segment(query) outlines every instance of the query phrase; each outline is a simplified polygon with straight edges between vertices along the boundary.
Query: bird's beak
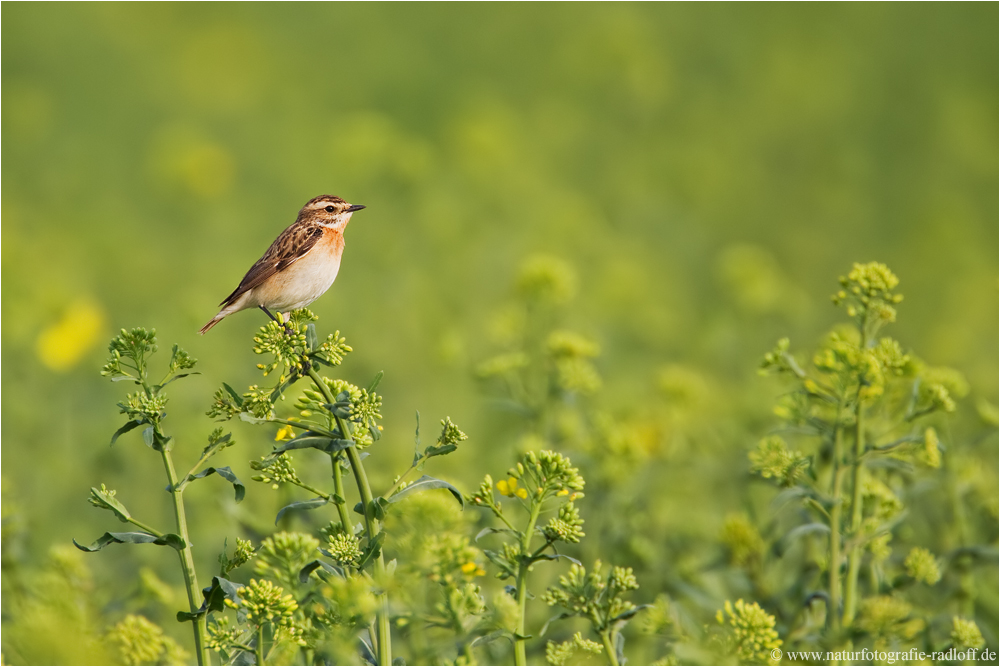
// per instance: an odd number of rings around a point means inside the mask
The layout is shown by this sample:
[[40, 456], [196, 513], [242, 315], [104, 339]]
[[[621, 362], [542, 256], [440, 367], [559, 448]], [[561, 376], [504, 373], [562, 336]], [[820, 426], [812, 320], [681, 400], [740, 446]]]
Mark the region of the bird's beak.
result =
[[353, 212], [361, 210], [367, 207], [366, 206], [357, 204], [355, 204], [350, 206], [347, 210], [347, 212]]

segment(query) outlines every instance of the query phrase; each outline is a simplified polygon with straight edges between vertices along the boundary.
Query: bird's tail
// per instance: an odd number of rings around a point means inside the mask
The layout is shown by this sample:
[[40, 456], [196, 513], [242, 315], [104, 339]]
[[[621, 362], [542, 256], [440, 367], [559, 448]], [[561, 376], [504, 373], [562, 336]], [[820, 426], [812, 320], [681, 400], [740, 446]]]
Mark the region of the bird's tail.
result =
[[224, 312], [220, 312], [207, 323], [199, 330], [199, 334], [204, 335], [226, 316], [222, 313]]
[[240, 297], [232, 301], [227, 300], [223, 302], [224, 306], [214, 317], [199, 330], [199, 333], [203, 335], [211, 329], [220, 321], [229, 315], [247, 308], [247, 304], [251, 294], [250, 292], [244, 292]]

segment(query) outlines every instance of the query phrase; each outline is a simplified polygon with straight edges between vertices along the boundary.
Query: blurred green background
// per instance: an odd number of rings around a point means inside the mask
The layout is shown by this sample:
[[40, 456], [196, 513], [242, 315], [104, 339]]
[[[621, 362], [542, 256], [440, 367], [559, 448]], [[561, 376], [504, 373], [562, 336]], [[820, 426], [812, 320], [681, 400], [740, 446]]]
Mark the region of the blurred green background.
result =
[[[472, 438], [439, 472], [467, 491], [513, 462], [513, 446], [473, 377], [473, 367], [503, 346], [516, 271], [525, 258], [542, 252], [565, 260], [577, 274], [577, 297], [564, 311], [565, 323], [601, 343], [602, 404], [607, 410], [640, 413], [660, 400], [664, 367], [696, 374], [708, 393], [683, 446], [657, 449], [667, 468], [658, 510], [682, 555], [688, 542], [716, 539], [724, 514], [739, 508], [748, 484], [745, 451], [767, 427], [778, 387], [754, 374], [759, 357], [783, 334], [807, 349], [840, 317], [827, 299], [853, 261], [884, 261], [899, 275], [905, 299], [891, 334], [930, 361], [962, 370], [973, 388], [953, 422], [976, 424], [976, 401], [998, 402], [997, 5], [991, 3], [804, 5], [616, 4], [500, 5], [5, 3], [3, 15], [2, 440], [5, 523], [18, 526], [10, 558], [27, 563], [75, 537], [86, 542], [114, 526], [84, 501], [90, 486], [104, 482], [160, 524], [168, 518], [167, 502], [144, 493], [161, 474], [158, 461], [133, 436], [108, 449], [123, 388], [99, 377], [107, 340], [121, 327], [156, 327], [163, 351], [176, 342], [198, 358], [203, 375], [175, 386], [168, 412], [182, 452], [198, 452], [213, 424], [203, 414], [220, 380], [242, 387], [257, 380], [249, 339], [264, 319], [258, 312], [238, 313], [203, 338], [195, 333], [307, 199], [326, 192], [369, 206], [351, 221], [341, 276], [314, 308], [323, 329], [339, 328], [355, 348], [342, 373], [361, 386], [382, 368], [388, 469], [370, 469], [379, 487], [409, 462], [415, 409], [429, 425], [449, 414]], [[256, 508], [269, 517], [277, 495], [254, 487], [239, 510], [213, 484], [192, 487], [196, 546], [234, 527]], [[120, 548], [87, 559], [102, 586], [146, 563], [173, 583], [174, 557], [153, 550]], [[248, 479], [247, 460], [267, 452], [269, 435], [242, 423], [233, 425], [238, 443], [221, 462]], [[198, 554], [208, 569], [219, 546], [212, 542]]]

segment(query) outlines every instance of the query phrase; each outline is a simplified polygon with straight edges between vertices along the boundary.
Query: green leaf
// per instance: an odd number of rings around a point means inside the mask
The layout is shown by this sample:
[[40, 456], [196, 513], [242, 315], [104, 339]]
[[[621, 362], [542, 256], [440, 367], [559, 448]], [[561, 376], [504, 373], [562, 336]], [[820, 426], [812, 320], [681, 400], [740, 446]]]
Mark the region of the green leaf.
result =
[[336, 566], [317, 559], [309, 563], [302, 568], [299, 573], [299, 580], [302, 584], [307, 583], [311, 573], [317, 569], [321, 568], [329, 573], [334, 574], [342, 578], [346, 578], [342, 569]]
[[325, 403], [322, 405], [334, 415], [343, 419], [350, 419], [352, 403], [348, 400], [343, 401], [339, 400], [333, 404]]
[[119, 437], [128, 432], [147, 422], [144, 420], [131, 420], [124, 425], [115, 432], [112, 437], [110, 443], [113, 446]]
[[209, 443], [203, 450], [202, 455], [203, 459], [207, 459], [213, 456], [221, 450], [235, 443], [231, 443], [232, 437], [232, 433], [228, 433], [217, 438], [218, 439], [213, 439], [217, 433], [221, 432], [221, 427], [209, 437]]
[[372, 505], [372, 509], [374, 518], [380, 521], [384, 520], [388, 509], [389, 501], [382, 497], [373, 498]]
[[191, 375], [202, 374], [198, 371], [192, 371], [187, 373], [183, 373], [175, 375], [162, 384], [154, 386], [155, 391], [159, 391], [174, 381]]
[[235, 403], [238, 407], [242, 407], [244, 399], [239, 393], [234, 390], [231, 386], [224, 382], [223, 383], [223, 387], [230, 395], [233, 399]]
[[225, 610], [224, 600], [228, 599], [235, 603], [239, 604], [238, 591], [243, 585], [218, 576], [214, 576], [211, 585], [202, 590], [204, 601], [200, 608], [195, 612], [177, 612], [176, 617], [179, 622], [192, 621], [209, 612], [216, 612]]
[[625, 636], [620, 632], [616, 632], [614, 640], [614, 647], [617, 661], [619, 665], [625, 665], [627, 662], [624, 653]]
[[228, 465], [223, 467], [210, 467], [195, 475], [190, 475], [186, 481], [178, 485], [185, 484], [186, 482], [204, 478], [214, 473], [227, 480], [234, 486], [236, 503], [240, 503], [245, 498], [245, 486], [234, 474]]
[[541, 554], [535, 557], [535, 561], [545, 560], [554, 561], [562, 558], [566, 559], [579, 566], [582, 566], [582, 563], [578, 560], [572, 557], [562, 554], [554, 553], [556, 554]]
[[385, 532], [381, 531], [372, 541], [371, 539], [363, 552], [358, 566], [358, 570], [362, 570], [366, 565], [379, 555], [381, 551], [381, 547], [385, 539]]
[[317, 336], [314, 323], [308, 323], [306, 330], [306, 347], [308, 352], [314, 352], [319, 346], [318, 336]]
[[276, 525], [287, 512], [295, 510], [310, 510], [315, 509], [329, 503], [329, 499], [318, 497], [310, 500], [294, 502], [282, 508], [278, 513], [275, 520]]
[[159, 433], [154, 426], [150, 426], [143, 430], [142, 434], [144, 442], [147, 446], [156, 451], [165, 451], [169, 442], [172, 438], [166, 437]]
[[384, 371], [380, 370], [376, 375], [367, 390], [369, 394], [374, 393], [384, 376]]
[[496, 630], [488, 634], [480, 636], [473, 640], [470, 644], [471, 647], [488, 644], [499, 639], [507, 639], [513, 643], [513, 639], [512, 634], [504, 630]]
[[425, 457], [428, 458], [444, 455], [456, 450], [459, 447], [455, 444], [447, 444], [449, 445], [437, 446], [431, 446], [426, 449], [424, 453]]
[[94, 498], [99, 500], [102, 504], [102, 508], [113, 512], [122, 523], [127, 522], [132, 517], [126, 507], [112, 495], [107, 493], [103, 493], [98, 489], [92, 486], [91, 491]]
[[239, 415], [240, 419], [248, 423], [255, 424], [267, 423], [269, 421], [266, 419], [256, 417], [251, 414], [247, 412], [240, 412]]
[[790, 531], [779, 541], [778, 548], [779, 553], [784, 553], [791, 545], [794, 541], [807, 535], [819, 533], [829, 534], [831, 528], [823, 523], [815, 522], [798, 526]]
[[502, 580], [517, 575], [510, 563], [498, 552], [491, 550], [484, 550], [483, 553], [490, 560], [501, 569], [501, 573], [497, 576]]
[[643, 604], [635, 607], [616, 616], [609, 621], [609, 624], [621, 621], [626, 621], [632, 618], [640, 611], [654, 605], [648, 604]]
[[464, 510], [464, 500], [462, 494], [451, 483], [425, 475], [418, 480], [402, 489], [389, 498], [387, 502], [394, 503], [413, 493], [434, 489], [443, 488], [447, 489], [460, 503]]
[[372, 647], [364, 638], [359, 636], [358, 638], [360, 642], [361, 646], [360, 654], [366, 664], [374, 666], [380, 664], [374, 652]]
[[312, 448], [332, 454], [346, 449], [354, 444], [352, 440], [335, 439], [319, 435], [311, 431], [307, 431], [294, 439], [283, 443], [275, 447], [272, 454], [276, 454], [292, 450], [299, 449]]
[[180, 536], [175, 534], [166, 534], [159, 537], [143, 532], [130, 532], [118, 533], [106, 532], [89, 547], [81, 545], [74, 538], [73, 543], [79, 549], [86, 552], [96, 552], [111, 544], [151, 544], [167, 546], [179, 551], [185, 548], [186, 544]]
[[474, 541], [480, 541], [478, 540], [488, 534], [503, 533], [514, 535], [520, 537], [520, 533], [519, 532], [509, 528], [496, 528], [488, 527], [483, 529], [475, 536]]

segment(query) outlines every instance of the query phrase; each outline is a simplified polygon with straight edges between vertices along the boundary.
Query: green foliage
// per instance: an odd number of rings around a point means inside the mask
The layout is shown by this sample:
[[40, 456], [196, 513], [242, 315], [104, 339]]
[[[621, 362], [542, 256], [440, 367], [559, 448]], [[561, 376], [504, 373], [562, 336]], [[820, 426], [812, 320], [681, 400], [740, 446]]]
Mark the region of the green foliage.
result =
[[[24, 2], [4, 7], [4, 114], [3, 437], [3, 651], [6, 663], [113, 662], [116, 656], [52, 656], [62, 645], [86, 647], [69, 625], [20, 645], [42, 653], [14, 653], [15, 593], [44, 568], [51, 543], [137, 528], [79, 501], [103, 481], [139, 520], [173, 533], [158, 454], [138, 445], [145, 423], [108, 450], [107, 438], [129, 418], [108, 407], [137, 389], [98, 381], [104, 345], [123, 324], [155, 320], [161, 350], [150, 361], [153, 384], [177, 341], [209, 376], [170, 384], [163, 426], [185, 475], [215, 426], [195, 413], [224, 378], [239, 389], [274, 386], [281, 367], [260, 380], [246, 344], [263, 315], [241, 312], [203, 338], [194, 331], [307, 198], [328, 190], [368, 204], [372, 217], [352, 223], [339, 281], [312, 309], [358, 342], [342, 377], [362, 388], [385, 367], [383, 438], [364, 463], [379, 494], [410, 461], [413, 410], [435, 420], [448, 413], [474, 438], [426, 471], [469, 493], [489, 470], [495, 478], [525, 451], [555, 450], [571, 458], [587, 481], [587, 499], [576, 502], [588, 536], [559, 548], [590, 565], [596, 558], [633, 567], [649, 598], [666, 595], [678, 623], [666, 634], [638, 635], [647, 610], [627, 630], [629, 661], [705, 662], [699, 631], [726, 599], [755, 600], [776, 617], [782, 638], [815, 633], [826, 623], [827, 545], [819, 528], [822, 514], [782, 494], [828, 467], [831, 446], [797, 432], [779, 434], [813, 465], [786, 488], [748, 472], [747, 453], [780, 422], [768, 418], [776, 381], [752, 377], [753, 357], [787, 335], [804, 369], [834, 317], [821, 299], [854, 259], [886, 258], [906, 289], [897, 324], [882, 331], [933, 364], [949, 364], [967, 376], [968, 398], [926, 416], [913, 463], [878, 456], [878, 465], [896, 465], [886, 484], [903, 506], [891, 529], [863, 547], [858, 593], [894, 586], [930, 624], [918, 641], [947, 643], [953, 616], [978, 622], [988, 647], [996, 648], [997, 422], [997, 212], [995, 7], [985, 4], [736, 6], [723, 13], [705, 5], [661, 4], [476, 6], [345, 4], [71, 4], [59, 8]], [[191, 650], [188, 626], [171, 620], [186, 605], [173, 549], [112, 545], [88, 560], [97, 584], [93, 612], [99, 636], [127, 613], [143, 614]], [[252, 486], [238, 507], [229, 484], [213, 476], [184, 490], [195, 554], [210, 576], [225, 536], [261, 539], [278, 529], [313, 533], [337, 513], [335, 504], [284, 513], [279, 529], [270, 527], [281, 506], [318, 495], [287, 483], [274, 492]], [[505, 398], [506, 376], [478, 382], [468, 368], [502, 353], [547, 381], [545, 341], [554, 330], [575, 331], [599, 346], [600, 356], [584, 358], [602, 378], [599, 391], [558, 396], [537, 422]], [[459, 659], [452, 635], [413, 622], [392, 630], [409, 665]], [[248, 478], [247, 460], [266, 456], [276, 428], [235, 420], [225, 427], [240, 442], [207, 462]], [[766, 544], [762, 556], [739, 561], [723, 538], [732, 515], [743, 516]], [[289, 450], [301, 481], [328, 494], [331, 480], [325, 453]], [[484, 559], [486, 618], [501, 628], [513, 603]], [[905, 558], [914, 546], [933, 552], [943, 578], [931, 588], [906, 575]], [[172, 606], [131, 597], [143, 567], [175, 588]], [[426, 497], [461, 512], [450, 494], [436, 489], [393, 503], [386, 520], [410, 516]], [[557, 255], [519, 287], [518, 261], [525, 253]], [[478, 662], [509, 662], [509, 644], [502, 640], [473, 647]], [[474, 536], [493, 516], [475, 509], [463, 526], [432, 529]], [[402, 526], [395, 522], [382, 548], [403, 567]], [[537, 566], [532, 586], [544, 591], [569, 565]], [[331, 661], [358, 662], [353, 634], [330, 649]], [[566, 640], [579, 627], [528, 642], [529, 660], [541, 664], [545, 639]], [[414, 598], [438, 601], [431, 581], [408, 579]], [[528, 628], [541, 628], [549, 609], [529, 600]], [[393, 613], [417, 607], [392, 590]], [[518, 339], [527, 320], [539, 328], [528, 346]], [[294, 388], [275, 414], [293, 415]]]
[[[865, 633], [875, 647], [904, 646], [931, 625], [932, 613], [913, 604], [921, 599], [909, 588], [914, 581], [933, 587], [944, 577], [949, 559], [938, 560], [926, 546], [912, 545], [906, 557], [897, 556], [893, 540], [910, 532], [904, 529], [908, 503], [916, 496], [914, 487], [919, 470], [938, 477], [947, 466], [937, 428], [943, 415], [956, 411], [955, 399], [968, 391], [964, 379], [954, 370], [929, 367], [896, 341], [878, 334], [884, 326], [895, 321], [902, 296], [894, 291], [900, 281], [883, 263], [855, 264], [832, 300], [845, 308], [853, 325], [834, 329], [812, 356], [811, 368], [796, 361], [785, 338], [765, 357], [761, 370], [783, 376], [792, 387], [774, 410], [783, 423], [776, 433], [763, 439], [749, 455], [751, 471], [786, 488], [776, 508], [796, 499], [802, 510], [776, 547], [785, 553], [800, 539], [824, 555], [813, 562], [809, 551], [799, 553], [801, 576], [815, 586], [821, 583], [804, 571], [822, 567], [827, 626], [819, 629], [803, 614], [793, 625], [789, 649], [843, 648], [849, 633]], [[734, 560], [742, 566], [748, 562], [733, 549]], [[782, 568], [791, 566], [787, 553]], [[795, 439], [794, 451], [785, 439]]]

